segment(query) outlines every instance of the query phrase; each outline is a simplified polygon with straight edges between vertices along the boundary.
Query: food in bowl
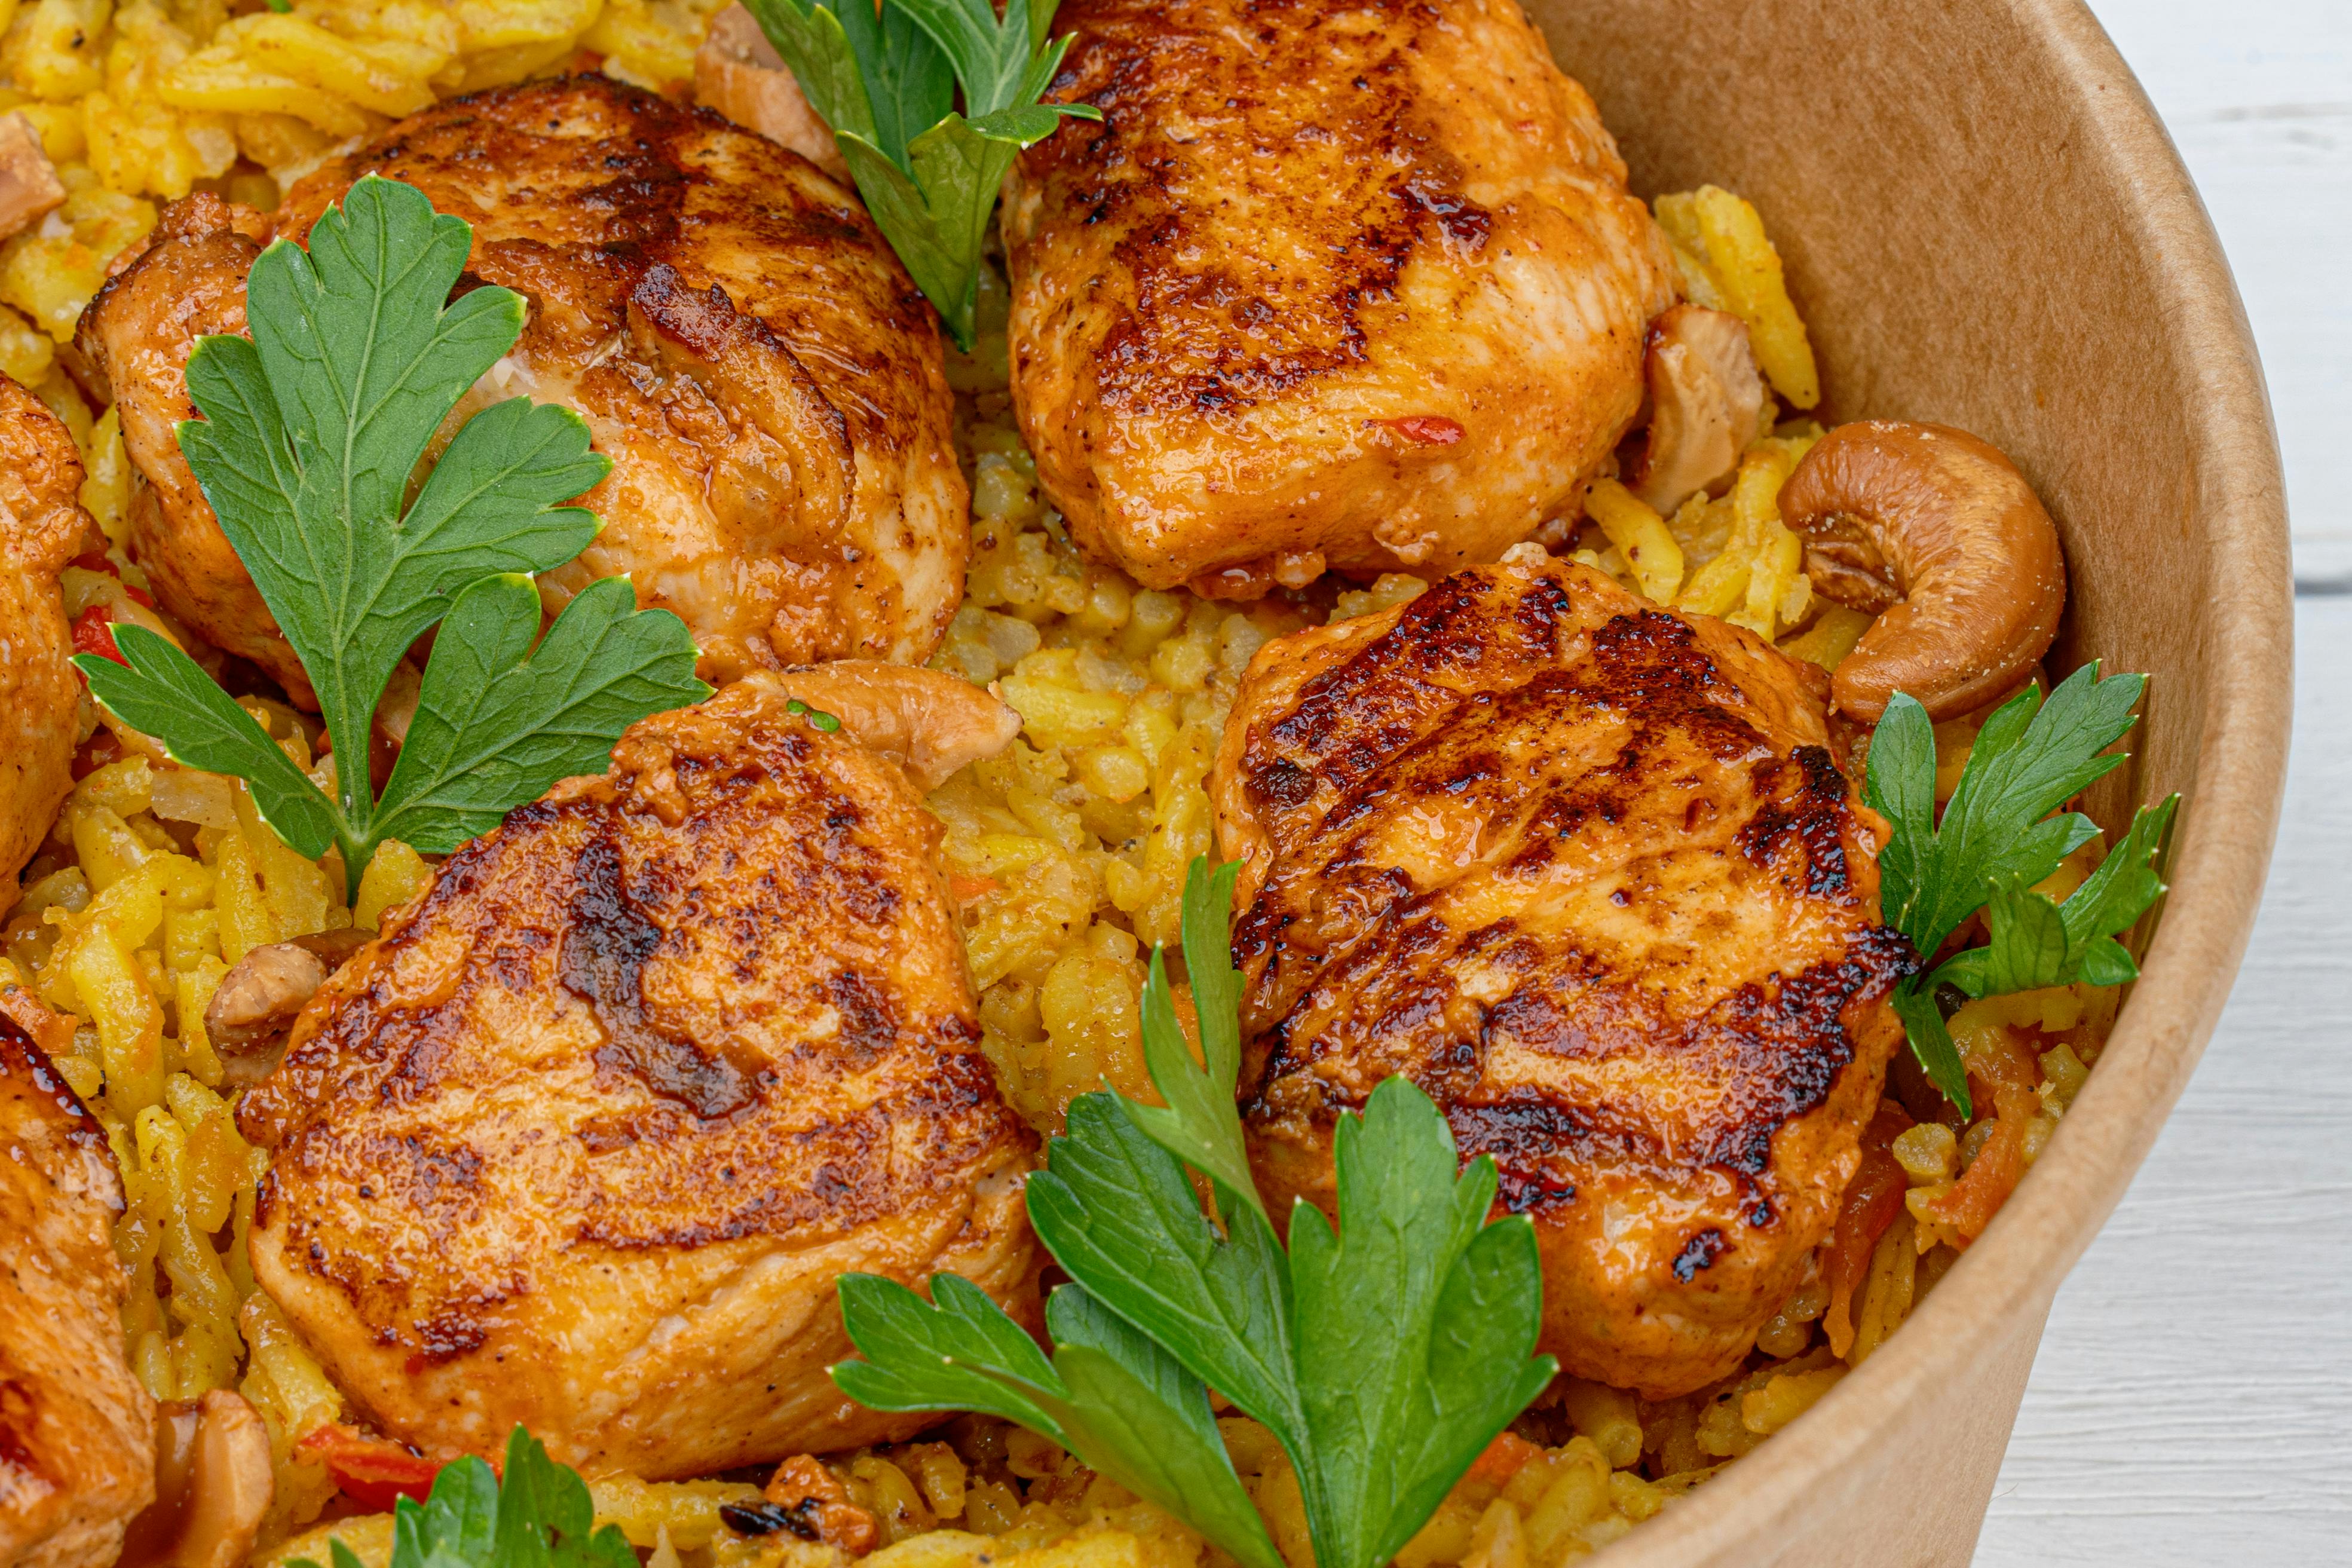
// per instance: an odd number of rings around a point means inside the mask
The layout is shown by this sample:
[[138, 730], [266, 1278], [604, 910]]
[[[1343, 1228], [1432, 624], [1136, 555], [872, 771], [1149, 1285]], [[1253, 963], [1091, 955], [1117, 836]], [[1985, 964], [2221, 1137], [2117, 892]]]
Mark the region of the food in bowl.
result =
[[[1288, 207], [1188, 249], [1168, 237], [1237, 191], [1258, 153], [1229, 127], [1187, 141], [1176, 110], [1202, 81], [1245, 79], [1276, 98], [1228, 9], [1073, 7], [1077, 42], [1029, 95], [1097, 100], [928, 142], [1015, 170], [1002, 271], [978, 237], [959, 250], [924, 200], [995, 190], [916, 145], [948, 111], [939, 72], [893, 100], [882, 77], [821, 83], [835, 153], [864, 193], [626, 86], [635, 58], [690, 59], [698, 17], [598, 76], [520, 79], [572, 59], [580, 35], [448, 51], [450, 102], [384, 99], [406, 115], [310, 172], [257, 123], [189, 195], [183, 165], [51, 147], [67, 227], [184, 195], [86, 313], [10, 293], [47, 344], [25, 429], [78, 447], [80, 502], [107, 541], [61, 565], [18, 555], [26, 604], [68, 625], [97, 698], [66, 738], [26, 742], [74, 779], [35, 813], [5, 990], [29, 1072], [52, 1073], [105, 1132], [123, 1184], [122, 1432], [106, 1475], [144, 1475], [162, 1502], [110, 1492], [68, 1549], [105, 1562], [121, 1536], [279, 1558], [393, 1551], [384, 1509], [466, 1495], [586, 1538], [593, 1514], [641, 1552], [713, 1562], [867, 1554], [1551, 1561], [1604, 1544], [1792, 1419], [1883, 1342], [1980, 1231], [2063, 1112], [2131, 969], [2116, 941], [2154, 895], [2159, 811], [2103, 860], [2079, 818], [2053, 816], [2127, 724], [2137, 682], [2032, 686], [2063, 595], [2053, 530], [2011, 468], [1929, 426], [1811, 426], [1818, 379], [1759, 216], [1714, 187], [1645, 214], [1595, 123], [1573, 177], [1621, 243], [1526, 255], [1508, 223], [1475, 222], [1482, 124], [1420, 132], [1465, 67], [1408, 70], [1389, 34], [1352, 38], [1409, 136], [1348, 143], [1398, 176], [1296, 186], [1341, 233], [1395, 220], [1396, 278], [1345, 302], [1381, 318], [1316, 370], [1220, 269], [1272, 279], [1321, 230]], [[272, 542], [315, 540], [301, 494], [271, 511], [223, 479], [236, 450], [301, 450], [228, 393], [292, 407], [278, 300], [345, 286], [360, 233], [415, 232], [451, 271], [394, 319], [314, 335], [321, 360], [420, 322], [482, 333], [394, 455], [439, 460], [412, 497], [412, 460], [379, 464], [344, 549], [299, 571]], [[1087, 1237], [1129, 1225], [1266, 1289], [1361, 1243], [1349, 1162], [1420, 1172], [1395, 1200], [1467, 1218], [1409, 1260], [1429, 1289], [1186, 1340], [1159, 1315], [1180, 1277]], [[448, 500], [468, 462], [529, 476], [498, 504], [524, 541], [471, 557], [362, 637], [320, 635], [367, 529], [442, 527], [483, 492]], [[114, 314], [198, 241], [237, 254], [210, 298], [234, 302], [257, 347], [194, 346]], [[1330, 1409], [1363, 1368], [1402, 1366], [1398, 1396], [1444, 1404], [1377, 1508]], [[1449, 338], [1410, 313], [1424, 276], [1475, 296], [1484, 269], [1592, 308], [1536, 350], [1486, 324]], [[390, 15], [300, 8], [225, 25], [155, 91], [340, 38], [365, 58]], [[772, 110], [834, 46], [789, 0], [703, 73]], [[835, 18], [970, 73], [984, 47], [1042, 59], [1025, 19]], [[853, 635], [874, 605], [962, 545], [919, 524], [969, 486], [972, 521], [961, 604], [877, 612], [888, 637]], [[861, 489], [869, 448], [852, 428], [951, 430], [958, 469]], [[1158, 1368], [1157, 1421], [1139, 1455], [1073, 1366]], [[1555, 106], [1580, 101], [1512, 8], [1465, 8]], [[1149, 559], [1121, 465], [1198, 469], [1141, 509], [1181, 528], [1186, 552]], [[760, 249], [740, 276], [681, 264], [664, 226], [737, 227]], [[1099, 277], [1201, 360], [1144, 352], [1108, 310], [1055, 315]], [[1297, 464], [1332, 509], [1271, 524], [1254, 464]], [[1452, 1280], [1491, 1309], [1477, 1339], [1412, 1352]], [[71, 288], [45, 223], [10, 240], [0, 276]], [[1213, 847], [1244, 863], [1236, 973], [1215, 885], [1187, 870]], [[1276, 118], [1307, 142], [1356, 79], [1309, 79]], [[578, 184], [500, 187], [446, 172], [545, 156]], [[1604, 1203], [1646, 1205], [1654, 1222], [1625, 1258], [1595, 1256]], [[257, 653], [232, 664], [198, 625], [225, 584]], [[1299, 1365], [1298, 1410], [1229, 1360], [1271, 1348]], [[1031, 1222], [1074, 1282], [1040, 1316]], [[1151, 222], [1085, 266], [1098, 209]], [[594, 677], [597, 710], [568, 730], [555, 678]], [[568, 371], [545, 341], [576, 321], [603, 335]], [[923, 1365], [925, 1333], [956, 1342], [961, 1393]], [[193, 767], [192, 711], [242, 737]], [[1151, 985], [1146, 951], [1186, 946], [1181, 991]], [[1443, 523], [1376, 541], [1407, 492]], [[359, 175], [416, 174], [441, 218]], [[813, 655], [929, 656], [927, 678]], [[1962, 612], [1970, 587], [2006, 591], [2000, 623]], [[1535, 395], [1591, 396], [1591, 432]]]

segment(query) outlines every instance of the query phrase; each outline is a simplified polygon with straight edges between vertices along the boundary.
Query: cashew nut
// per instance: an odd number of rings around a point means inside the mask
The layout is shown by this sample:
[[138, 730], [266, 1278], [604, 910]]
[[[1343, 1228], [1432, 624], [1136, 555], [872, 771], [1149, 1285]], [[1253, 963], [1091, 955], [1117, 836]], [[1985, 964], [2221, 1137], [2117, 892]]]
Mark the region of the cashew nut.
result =
[[171, 1402], [156, 1406], [155, 1501], [132, 1521], [126, 1532], [121, 1563], [166, 1565], [170, 1568], [236, 1568], [247, 1560], [275, 1492], [268, 1438], [262, 1418], [241, 1395], [227, 1390], [212, 1390], [194, 1402]]
[[785, 696], [838, 719], [851, 739], [901, 763], [919, 791], [929, 792], [967, 763], [1000, 753], [1019, 732], [1020, 716], [1002, 701], [962, 679], [936, 671], [874, 660], [841, 659], [752, 679], [771, 680]]
[[1645, 367], [1652, 408], [1651, 421], [1625, 468], [1625, 487], [1663, 515], [1670, 515], [1693, 495], [1714, 486], [1735, 471], [1741, 451], [1768, 428], [1770, 407], [1743, 321], [1729, 313], [1681, 303], [1662, 313], [1650, 326]]
[[1938, 721], [1978, 708], [2024, 680], [2053, 639], [2067, 590], [2056, 527], [2024, 478], [1999, 450], [1967, 432], [1935, 425], [1868, 421], [1837, 427], [1799, 462], [1778, 499], [1783, 521], [1806, 540], [1806, 568], [1817, 591], [1834, 601], [1880, 616], [1832, 676], [1833, 706], [1843, 714], [1874, 722], [1897, 690], [1912, 695]]
[[331, 973], [368, 939], [365, 932], [340, 930], [255, 947], [224, 975], [205, 1015], [205, 1036], [221, 1057], [229, 1084], [248, 1088], [273, 1070], [293, 1019]]

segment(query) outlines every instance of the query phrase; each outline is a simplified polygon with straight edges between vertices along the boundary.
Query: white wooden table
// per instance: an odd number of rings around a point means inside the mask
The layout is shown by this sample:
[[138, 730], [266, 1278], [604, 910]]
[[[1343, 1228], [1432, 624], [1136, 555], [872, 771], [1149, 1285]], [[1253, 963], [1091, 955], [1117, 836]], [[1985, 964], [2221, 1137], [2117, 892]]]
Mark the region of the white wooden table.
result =
[[2123, 1205], [2058, 1296], [1977, 1556], [1983, 1568], [2066, 1563], [2284, 1568], [2352, 1562], [2352, 0], [2090, 0], [2170, 125], [2229, 251], [2262, 349], [2286, 459], [2298, 581], [2296, 727], [2278, 854], [2244, 970], [2206, 1058]]

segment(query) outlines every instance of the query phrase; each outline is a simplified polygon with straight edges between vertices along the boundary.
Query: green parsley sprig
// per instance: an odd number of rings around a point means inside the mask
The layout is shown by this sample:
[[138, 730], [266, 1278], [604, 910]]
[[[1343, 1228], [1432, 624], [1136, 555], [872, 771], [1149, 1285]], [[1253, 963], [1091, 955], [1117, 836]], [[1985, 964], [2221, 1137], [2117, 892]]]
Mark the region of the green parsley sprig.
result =
[[[858, 1402], [883, 1410], [974, 1409], [1000, 1415], [1049, 1436], [1116, 1481], [1181, 1518], [1250, 1568], [1285, 1568], [1221, 1443], [1207, 1398], [1212, 1386], [1273, 1432], [1297, 1470], [1318, 1568], [1372, 1568], [1395, 1555], [1495, 1436], [1549, 1383], [1557, 1363], [1533, 1353], [1541, 1318], [1541, 1273], [1533, 1228], [1524, 1215], [1487, 1221], [1497, 1186], [1491, 1157], [1462, 1166], [1443, 1115], [1407, 1079], [1390, 1079], [1336, 1129], [1339, 1228], [1306, 1203], [1294, 1205], [1286, 1251], [1250, 1179], [1237, 1110], [1239, 978], [1230, 962], [1226, 917], [1235, 869], [1193, 862], [1186, 890], [1182, 937], [1201, 1025], [1202, 1063], [1195, 1065], [1177, 1023], [1160, 955], [1155, 951], [1143, 1016], [1147, 1065], [1166, 1107], [1145, 1107], [1108, 1090], [1078, 1097], [1026, 1196], [1032, 1224], [1075, 1283], [1058, 1288], [1046, 1304], [1051, 1358], [974, 1286], [950, 1274], [931, 1278], [932, 1301], [879, 1277], [849, 1274], [839, 1281], [845, 1325], [865, 1359], [834, 1367], [835, 1384]], [[1186, 1165], [1209, 1178], [1222, 1226], [1204, 1215]]]
[[[830, 128], [870, 213], [961, 348], [969, 351], [975, 342], [978, 273], [982, 250], [1001, 185], [1018, 152], [1051, 135], [1064, 117], [1100, 121], [1099, 111], [1087, 105], [1039, 104], [1071, 40], [1047, 38], [1057, 0], [1007, 0], [1001, 20], [990, 0], [883, 0], [878, 10], [867, 0], [745, 0], [747, 7], [793, 73], [810, 104]], [[959, 87], [964, 107], [953, 109]]]
[[[706, 697], [688, 629], [667, 611], [638, 611], [626, 579], [603, 578], [578, 594], [545, 632], [530, 574], [574, 558], [600, 528], [593, 512], [561, 503], [593, 487], [610, 468], [577, 413], [515, 397], [468, 418], [409, 500], [412, 476], [457, 400], [515, 344], [525, 318], [520, 296], [489, 286], [450, 299], [469, 252], [471, 229], [408, 185], [368, 176], [317, 222], [306, 249], [281, 238], [257, 258], [247, 282], [250, 338], [205, 337], [187, 363], [188, 393], [205, 418], [178, 426], [179, 446], [221, 525], [312, 683], [337, 759], [335, 798], [321, 793], [255, 721], [169, 640], [131, 625], [114, 629], [121, 663], [86, 654], [76, 658], [96, 699], [186, 766], [245, 778], [264, 819], [296, 850], [315, 859], [340, 846], [352, 889], [378, 844], [394, 838], [427, 854], [450, 851], [563, 776], [603, 768], [614, 740], [636, 719]], [[374, 711], [394, 668], [416, 638], [438, 625], [415, 715], [380, 799], [366, 764]]]
[[2056, 808], [2126, 760], [2105, 750], [2131, 728], [2147, 677], [2136, 674], [2100, 679], [2094, 662], [2060, 683], [2045, 700], [2032, 687], [2002, 705], [1982, 725], [1939, 824], [1935, 808], [1936, 752], [1933, 724], [1922, 704], [1899, 693], [1889, 704], [1871, 739], [1864, 800], [1891, 824], [1892, 837], [1878, 857], [1885, 918], [1930, 960], [1971, 915], [1985, 912], [1989, 941], [1899, 984], [1893, 998], [1912, 1049], [1931, 1080], [1967, 1115], [1973, 1115], [1965, 1068], [1936, 996], [1947, 984], [1975, 998], [2085, 980], [2104, 986], [2137, 978], [2137, 966], [2118, 938], [2165, 890], [2153, 864], [2167, 838], [2179, 797], [2139, 809], [2123, 841], [2063, 904], [2031, 889], [2100, 831], [2086, 816]]
[[[520, 1425], [509, 1435], [501, 1478], [481, 1458], [468, 1456], [440, 1468], [425, 1503], [402, 1497], [395, 1505], [391, 1568], [637, 1568], [637, 1558], [622, 1531], [613, 1524], [594, 1530], [592, 1494], [575, 1471], [550, 1458], [542, 1446]], [[362, 1568], [360, 1557], [337, 1536], [330, 1543], [333, 1568]], [[294, 1558], [288, 1568], [319, 1568], [313, 1561]]]

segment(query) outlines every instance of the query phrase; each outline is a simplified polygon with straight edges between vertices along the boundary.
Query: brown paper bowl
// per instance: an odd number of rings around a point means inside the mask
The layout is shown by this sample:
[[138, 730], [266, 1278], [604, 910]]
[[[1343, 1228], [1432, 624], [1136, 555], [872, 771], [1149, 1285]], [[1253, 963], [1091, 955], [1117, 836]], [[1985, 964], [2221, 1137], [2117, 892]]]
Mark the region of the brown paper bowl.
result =
[[2163, 916], [2105, 1055], [2053, 1142], [1993, 1226], [1882, 1352], [1798, 1422], [1605, 1554], [1612, 1568], [1961, 1564], [1969, 1559], [2053, 1295], [2142, 1161], [2212, 1029], [2249, 936], [2275, 826], [2290, 715], [2291, 590], [2281, 475], [2263, 381], [2232, 280], [2190, 181], [2136, 81], [2085, 8], [2066, 0], [1528, 0], [1563, 68], [1593, 91], [1644, 195], [1716, 182], [1757, 202], [1776, 238], [1824, 367], [1827, 418], [1908, 417], [1960, 425], [2004, 447], [2036, 484], [2063, 531], [2074, 592], [2053, 671], [2095, 658], [2154, 678], [2131, 764], [2100, 787], [2092, 807], [2112, 833], [2137, 802], [2183, 793]]

